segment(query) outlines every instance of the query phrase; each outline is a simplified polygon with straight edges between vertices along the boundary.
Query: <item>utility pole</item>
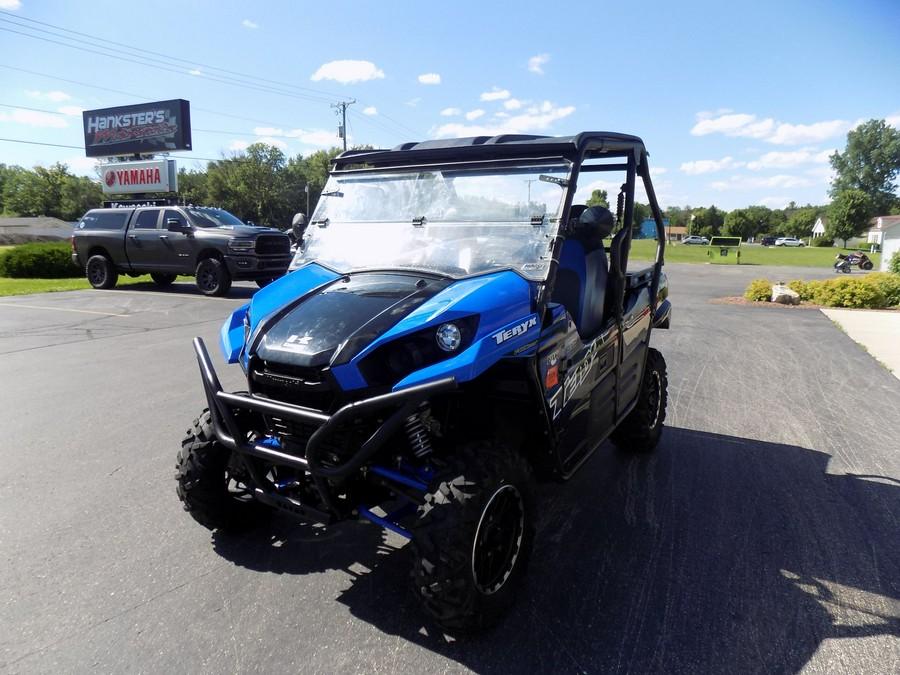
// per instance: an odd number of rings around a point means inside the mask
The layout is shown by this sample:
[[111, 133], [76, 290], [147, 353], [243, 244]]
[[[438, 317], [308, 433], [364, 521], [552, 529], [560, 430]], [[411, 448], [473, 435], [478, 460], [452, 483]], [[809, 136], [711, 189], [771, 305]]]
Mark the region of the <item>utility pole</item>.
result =
[[346, 110], [348, 106], [353, 104], [357, 101], [353, 100], [348, 102], [344, 101], [335, 104], [331, 104], [331, 108], [339, 108], [342, 116], [342, 121], [339, 126], [338, 133], [339, 137], [343, 139], [343, 150], [347, 151], [346, 130]]

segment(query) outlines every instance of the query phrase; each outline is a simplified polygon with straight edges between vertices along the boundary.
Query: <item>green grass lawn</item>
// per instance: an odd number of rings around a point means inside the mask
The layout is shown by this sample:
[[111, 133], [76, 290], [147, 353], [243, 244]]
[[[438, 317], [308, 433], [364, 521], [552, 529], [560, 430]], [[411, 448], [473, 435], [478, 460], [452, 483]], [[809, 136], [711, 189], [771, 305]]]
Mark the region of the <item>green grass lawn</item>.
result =
[[[833, 266], [835, 255], [840, 252], [846, 253], [856, 249], [805, 247], [764, 247], [752, 244], [740, 247], [740, 265], [815, 267], [829, 268]], [[89, 289], [90, 285], [84, 277], [68, 279], [15, 279], [0, 277], [0, 296]], [[665, 258], [667, 262], [706, 264], [737, 264], [736, 249], [730, 249], [727, 256], [721, 256], [718, 248], [670, 243], [666, 248]], [[636, 260], [651, 260], [655, 258], [656, 240], [634, 240], [629, 258]], [[121, 276], [117, 285], [127, 285], [152, 282], [148, 275], [135, 278]], [[868, 255], [878, 270], [880, 262], [880, 252]], [[12, 247], [0, 247], [0, 254], [4, 250]]]
[[[815, 267], [831, 268], [838, 253], [848, 253], [857, 249], [844, 249], [837, 247], [765, 247], [755, 244], [745, 244], [740, 247], [740, 265]], [[738, 249], [730, 249], [727, 256], [721, 256], [719, 247], [713, 247], [668, 243], [665, 252], [666, 262], [693, 263], [736, 264], [737, 260], [736, 254]], [[637, 260], [654, 260], [657, 242], [653, 240], [634, 240], [629, 258]], [[880, 264], [881, 253], [867, 253], [877, 270]]]

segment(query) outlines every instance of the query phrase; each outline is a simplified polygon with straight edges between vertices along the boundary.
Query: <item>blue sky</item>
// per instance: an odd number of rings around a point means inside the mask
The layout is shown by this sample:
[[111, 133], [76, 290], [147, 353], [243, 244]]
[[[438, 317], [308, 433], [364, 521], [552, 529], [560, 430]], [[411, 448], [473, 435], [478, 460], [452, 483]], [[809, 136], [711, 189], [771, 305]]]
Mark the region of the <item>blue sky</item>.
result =
[[510, 132], [567, 136], [587, 129], [641, 135], [647, 145], [661, 206], [715, 206], [727, 210], [758, 204], [780, 209], [790, 202], [827, 204], [831, 173], [828, 155], [844, 148], [848, 130], [874, 117], [900, 128], [900, 3], [895, 0], [816, 0], [585, 2], [433, 2], [160, 0], [137, 3], [113, 0], [0, 0], [0, 140], [0, 163], [27, 167], [64, 162], [73, 172], [96, 177], [94, 161], [84, 158], [80, 111], [179, 98], [191, 101], [193, 152], [172, 154], [181, 168], [195, 168], [261, 140], [277, 145], [289, 157], [339, 145], [337, 103], [348, 101], [348, 143], [388, 147], [410, 140]]

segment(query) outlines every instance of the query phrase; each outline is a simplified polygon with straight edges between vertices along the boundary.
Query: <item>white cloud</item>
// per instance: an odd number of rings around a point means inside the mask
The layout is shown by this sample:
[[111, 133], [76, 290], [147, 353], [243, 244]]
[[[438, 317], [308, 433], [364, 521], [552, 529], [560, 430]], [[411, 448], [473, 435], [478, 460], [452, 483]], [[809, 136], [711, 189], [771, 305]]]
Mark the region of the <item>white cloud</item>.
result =
[[58, 108], [58, 112], [68, 116], [77, 117], [81, 118], [84, 111], [84, 109], [80, 107], [76, 106], [63, 106]]
[[276, 147], [282, 150], [286, 150], [289, 146], [282, 139], [270, 137], [271, 136], [263, 136], [254, 141], [256, 143], [264, 143], [268, 145]]
[[717, 181], [710, 184], [713, 189], [721, 191], [734, 190], [777, 189], [784, 189], [804, 187], [814, 184], [810, 180], [794, 175], [782, 174], [768, 177], [734, 176], [727, 181]]
[[427, 73], [418, 76], [418, 82], [421, 84], [430, 85], [434, 85], [441, 84], [441, 76], [436, 73]]
[[284, 135], [283, 130], [279, 128], [267, 127], [257, 127], [254, 129], [254, 133], [259, 136], [280, 136]]
[[242, 25], [250, 29], [256, 29], [258, 28], [258, 24], [248, 19], [244, 19], [242, 22]]
[[509, 98], [510, 94], [508, 90], [501, 90], [494, 86], [490, 92], [485, 92], [481, 94], [479, 100], [484, 102], [487, 101], [504, 100]]
[[511, 98], [503, 102], [504, 109], [505, 108], [508, 110], [517, 110], [523, 107], [528, 104], [528, 102], [513, 98]]
[[473, 121], [485, 115], [487, 113], [481, 109], [477, 109], [466, 113], [465, 118], [469, 121]]
[[70, 125], [67, 120], [61, 116], [36, 111], [17, 109], [8, 115], [0, 112], [0, 123], [5, 122], [9, 122], [21, 124], [28, 126], [46, 128], [66, 128]]
[[900, 130], [900, 114], [896, 115], [888, 116], [885, 119], [886, 124]]
[[311, 77], [311, 81], [333, 80], [343, 84], [350, 84], [377, 79], [384, 79], [386, 75], [371, 62], [358, 60], [337, 60], [322, 65]]
[[0, 0], [0, 9], [14, 11], [20, 9], [22, 6], [20, 0]]
[[770, 152], [763, 155], [757, 160], [751, 161], [747, 163], [747, 168], [751, 170], [774, 169], [785, 169], [796, 168], [807, 164], [828, 162], [828, 155], [824, 153], [820, 153], [816, 154], [808, 150], [799, 150], [792, 152]]
[[416, 97], [406, 102], [405, 106], [406, 105], [410, 107], [417, 107], [418, 105], [421, 101], [421, 97]]
[[682, 163], [680, 169], [685, 173], [689, 175], [700, 175], [713, 172], [732, 169], [742, 165], [736, 162], [731, 156], [718, 160], [701, 160]]
[[236, 152], [241, 152], [246, 151], [250, 144], [249, 142], [242, 140], [234, 140], [228, 147], [229, 150]]
[[692, 135], [699, 136], [718, 133], [731, 137], [740, 137], [758, 139], [777, 145], [796, 145], [819, 142], [846, 134], [853, 127], [853, 123], [843, 120], [822, 121], [807, 125], [777, 122], [771, 118], [760, 119], [751, 114], [724, 112], [714, 113], [702, 112], [697, 114], [697, 122], [690, 132]]
[[373, 116], [378, 115], [378, 112], [376, 107], [372, 106], [368, 106], [363, 109], [362, 113], [365, 115], [369, 116]]
[[298, 139], [308, 145], [323, 148], [329, 148], [338, 144], [339, 140], [335, 131], [319, 130], [305, 133]]
[[31, 98], [58, 103], [71, 99], [71, 96], [63, 92], [57, 91], [44, 92], [36, 91], [26, 91], [25, 94]]
[[531, 57], [528, 62], [528, 70], [533, 73], [540, 74], [544, 74], [543, 66], [551, 59], [549, 54], [544, 53]]
[[202, 76], [204, 72], [200, 69], [195, 68], [188, 71], [189, 74], [195, 76]]
[[487, 135], [491, 136], [506, 133], [535, 133], [547, 131], [554, 122], [565, 118], [575, 112], [575, 106], [559, 107], [548, 100], [539, 105], [531, 106], [521, 114], [513, 115], [498, 113], [479, 125], [469, 125], [457, 123], [451, 123], [431, 129], [431, 135], [437, 138], [460, 137], [479, 135]]
[[462, 110], [458, 108], [444, 108], [440, 113], [441, 116], [458, 116], [462, 114]]

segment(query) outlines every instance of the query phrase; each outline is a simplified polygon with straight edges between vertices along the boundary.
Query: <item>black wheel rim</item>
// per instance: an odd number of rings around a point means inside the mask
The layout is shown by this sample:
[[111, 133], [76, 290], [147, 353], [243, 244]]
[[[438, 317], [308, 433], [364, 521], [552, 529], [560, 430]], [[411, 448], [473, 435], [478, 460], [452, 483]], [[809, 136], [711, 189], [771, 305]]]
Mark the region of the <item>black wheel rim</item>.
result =
[[482, 513], [475, 536], [472, 555], [472, 572], [476, 587], [482, 594], [489, 595], [498, 591], [509, 578], [514, 569], [521, 550], [524, 529], [525, 509], [521, 494], [515, 486], [507, 484], [500, 487], [491, 497]]
[[215, 290], [218, 284], [218, 275], [212, 267], [208, 265], [204, 265], [200, 270], [199, 281], [202, 288], [209, 291]]
[[95, 263], [88, 266], [87, 274], [89, 282], [93, 285], [97, 285], [102, 284], [105, 280], [105, 271], [101, 265]]

